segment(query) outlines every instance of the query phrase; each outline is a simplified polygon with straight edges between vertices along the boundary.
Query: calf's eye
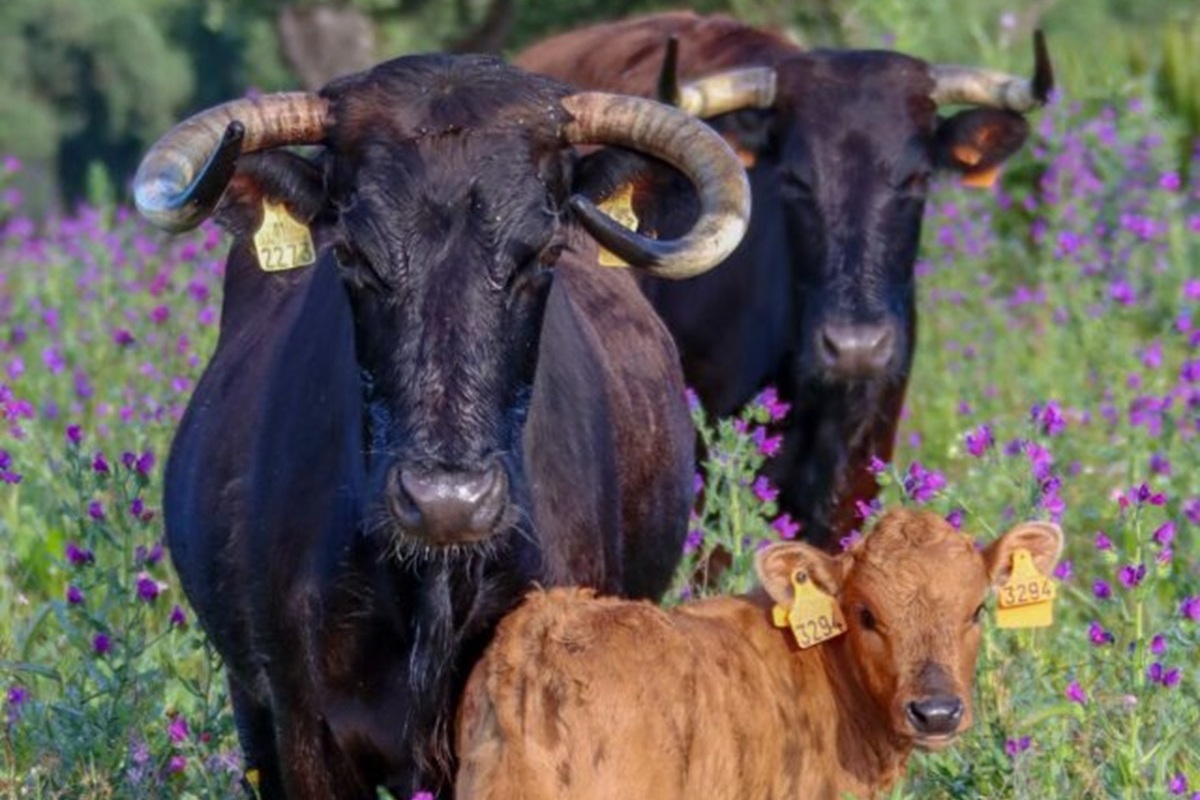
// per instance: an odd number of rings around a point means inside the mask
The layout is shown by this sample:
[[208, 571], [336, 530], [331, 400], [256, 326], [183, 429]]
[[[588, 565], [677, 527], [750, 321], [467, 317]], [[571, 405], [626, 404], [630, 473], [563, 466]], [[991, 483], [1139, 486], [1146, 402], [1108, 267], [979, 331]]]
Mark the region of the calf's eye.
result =
[[985, 609], [985, 604], [981, 603], [974, 612], [972, 616], [972, 624], [979, 624], [982, 620]]
[[862, 627], [867, 630], [875, 630], [877, 625], [876, 619], [873, 613], [865, 605], [859, 608], [859, 620]]

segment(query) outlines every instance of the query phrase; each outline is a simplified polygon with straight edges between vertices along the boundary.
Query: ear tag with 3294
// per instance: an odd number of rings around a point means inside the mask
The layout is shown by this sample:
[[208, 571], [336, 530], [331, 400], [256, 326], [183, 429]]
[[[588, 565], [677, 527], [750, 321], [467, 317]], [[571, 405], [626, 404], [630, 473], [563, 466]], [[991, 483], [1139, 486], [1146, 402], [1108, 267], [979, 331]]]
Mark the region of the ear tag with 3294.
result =
[[262, 223], [254, 235], [255, 250], [261, 269], [270, 272], [290, 270], [315, 263], [315, 250], [309, 228], [292, 217], [284, 205], [264, 200]]
[[776, 627], [790, 627], [800, 648], [805, 649], [842, 634], [846, 629], [839, 607], [835, 599], [817, 588], [804, 571], [797, 571], [792, 575], [793, 601], [790, 610], [776, 604], [773, 610], [773, 621]]
[[1019, 547], [1013, 554], [1011, 571], [1008, 579], [999, 590], [997, 614], [997, 623], [999, 628], [1029, 628], [1049, 626], [1053, 621], [1053, 602], [1056, 597], [1056, 589], [1053, 581], [1042, 574], [1036, 567], [1028, 550]]
[[[636, 231], [639, 224], [639, 220], [633, 208], [633, 186], [629, 184], [624, 184], [612, 195], [599, 204], [599, 209], [624, 227]], [[599, 253], [599, 265], [607, 267], [616, 267], [621, 268], [630, 266], [622, 259], [602, 246]]]

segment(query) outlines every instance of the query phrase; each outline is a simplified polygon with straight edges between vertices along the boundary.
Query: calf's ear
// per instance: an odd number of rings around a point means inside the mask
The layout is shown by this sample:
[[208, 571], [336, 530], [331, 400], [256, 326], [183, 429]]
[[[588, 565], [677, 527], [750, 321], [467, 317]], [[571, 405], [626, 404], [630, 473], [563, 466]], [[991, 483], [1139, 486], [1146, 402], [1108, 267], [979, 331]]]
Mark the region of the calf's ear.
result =
[[939, 122], [935, 135], [936, 164], [941, 168], [959, 173], [967, 186], [989, 186], [996, 180], [1001, 163], [1020, 149], [1028, 137], [1029, 124], [1021, 114], [1012, 111], [986, 108], [972, 108], [958, 113]]
[[823, 593], [836, 597], [840, 592], [845, 571], [845, 562], [842, 556], [833, 556], [801, 542], [785, 542], [770, 545], [757, 552], [755, 559], [755, 569], [761, 584], [776, 603], [785, 607], [790, 607], [793, 597], [792, 581], [797, 572], [803, 572]]
[[1051, 575], [1063, 550], [1063, 533], [1057, 524], [1041, 521], [1030, 521], [1015, 526], [989, 545], [983, 553], [986, 568], [993, 586], [1000, 586], [1006, 582], [1011, 571], [1012, 557], [1016, 550], [1023, 549], [1030, 553], [1034, 564], [1043, 575]]

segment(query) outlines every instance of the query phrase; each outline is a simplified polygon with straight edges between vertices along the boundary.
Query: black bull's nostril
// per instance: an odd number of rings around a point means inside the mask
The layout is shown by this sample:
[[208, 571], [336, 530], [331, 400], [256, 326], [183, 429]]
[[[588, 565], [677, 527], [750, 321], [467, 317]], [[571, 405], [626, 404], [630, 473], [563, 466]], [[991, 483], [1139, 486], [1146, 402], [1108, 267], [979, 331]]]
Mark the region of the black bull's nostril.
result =
[[508, 504], [509, 487], [506, 472], [498, 462], [484, 469], [467, 471], [435, 470], [394, 467], [390, 473], [386, 490], [390, 509], [407, 534], [434, 544], [454, 544], [481, 540], [495, 531]]
[[954, 696], [937, 696], [917, 701], [910, 702], [906, 708], [907, 717], [914, 730], [920, 735], [947, 735], [957, 731], [964, 715], [965, 707], [961, 699]]
[[856, 324], [832, 323], [822, 325], [818, 333], [818, 351], [822, 365], [833, 375], [839, 377], [868, 377], [887, 369], [892, 361], [896, 348], [895, 326], [889, 323]]

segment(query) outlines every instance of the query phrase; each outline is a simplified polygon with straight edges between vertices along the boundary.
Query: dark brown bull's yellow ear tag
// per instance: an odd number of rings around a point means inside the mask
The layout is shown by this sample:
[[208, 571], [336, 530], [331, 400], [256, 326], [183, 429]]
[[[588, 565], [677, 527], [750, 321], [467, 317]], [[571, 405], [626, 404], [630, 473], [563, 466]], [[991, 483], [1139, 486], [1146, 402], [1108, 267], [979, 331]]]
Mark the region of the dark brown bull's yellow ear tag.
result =
[[1056, 597], [1056, 588], [1053, 581], [1039, 572], [1029, 551], [1019, 547], [1013, 554], [1011, 572], [1007, 581], [999, 590], [997, 623], [1000, 628], [1029, 628], [1049, 626], [1053, 621], [1053, 602]]
[[[639, 223], [638, 218], [633, 208], [633, 185], [625, 184], [599, 205], [599, 209], [623, 226], [631, 230], [637, 230]], [[623, 259], [601, 246], [599, 254], [599, 262], [600, 266], [625, 268], [629, 266]]]
[[834, 598], [818, 589], [802, 570], [792, 575], [793, 601], [790, 610], [778, 605], [773, 608], [773, 621], [776, 627], [790, 627], [800, 648], [805, 649], [842, 634], [846, 629], [839, 607]]
[[256, 253], [261, 269], [269, 272], [289, 270], [315, 263], [315, 250], [309, 228], [290, 215], [284, 205], [264, 201], [262, 222], [254, 237]]

